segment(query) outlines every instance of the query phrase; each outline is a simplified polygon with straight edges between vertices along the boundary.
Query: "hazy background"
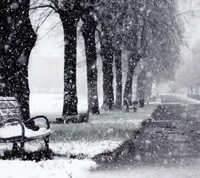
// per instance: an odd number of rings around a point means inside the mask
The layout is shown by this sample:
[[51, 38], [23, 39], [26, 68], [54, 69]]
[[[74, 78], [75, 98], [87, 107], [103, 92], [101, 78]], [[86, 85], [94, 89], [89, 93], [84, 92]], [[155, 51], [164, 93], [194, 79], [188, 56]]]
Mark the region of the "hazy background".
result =
[[[38, 30], [38, 39], [36, 45], [32, 51], [30, 59], [29, 68], [29, 81], [31, 93], [56, 93], [63, 94], [63, 80], [64, 58], [64, 51], [63, 32], [61, 24], [59, 18], [57, 14], [53, 13]], [[182, 47], [182, 55], [181, 57], [183, 61], [187, 60], [190, 56], [192, 52], [192, 47], [200, 38], [200, 16], [198, 11], [199, 7], [199, 0], [179, 0], [179, 10], [181, 15], [182, 13], [184, 18], [185, 24], [185, 40], [187, 43], [187, 47], [185, 46]], [[77, 71], [77, 82], [78, 98], [87, 98], [86, 71], [85, 55], [84, 46], [84, 42], [79, 28], [78, 38], [77, 59], [78, 66]], [[102, 99], [102, 83], [101, 60], [98, 55], [98, 80], [99, 96], [100, 102]], [[38, 109], [45, 106], [39, 102], [41, 99], [34, 100], [32, 96], [31, 105], [37, 106]], [[32, 14], [32, 23], [35, 29], [38, 25], [37, 16], [38, 12]], [[61, 102], [59, 102], [60, 105], [58, 110], [62, 111], [62, 96], [61, 98]], [[123, 80], [126, 76], [124, 71]], [[87, 100], [85, 100], [85, 105], [87, 105]], [[48, 100], [44, 98], [43, 100]]]
[[[63, 32], [61, 24], [59, 18], [57, 14], [53, 13], [38, 30], [38, 38], [37, 43], [32, 52], [30, 60], [29, 72], [29, 76], [31, 92], [48, 92], [46, 91], [55, 92], [63, 92], [63, 80], [64, 58], [64, 53]], [[183, 60], [187, 60], [190, 54], [193, 44], [200, 39], [200, 16], [197, 12], [199, 8], [199, 0], [179, 0], [180, 2], [179, 10], [181, 15], [182, 12], [186, 12], [184, 16], [185, 20], [185, 38], [187, 42], [188, 46], [183, 48], [182, 52], [182, 56]], [[86, 73], [84, 45], [84, 42], [80, 32], [79, 32], [77, 53], [78, 67], [77, 77], [78, 83], [78, 92], [86, 95]], [[101, 63], [101, 59], [98, 57], [99, 79], [101, 83], [102, 74], [100, 70]], [[36, 16], [36, 12], [32, 17], [32, 23], [35, 28], [38, 24]], [[187, 11], [193, 13], [195, 10], [195, 16], [187, 15]], [[102, 84], [99, 82], [99, 86]]]

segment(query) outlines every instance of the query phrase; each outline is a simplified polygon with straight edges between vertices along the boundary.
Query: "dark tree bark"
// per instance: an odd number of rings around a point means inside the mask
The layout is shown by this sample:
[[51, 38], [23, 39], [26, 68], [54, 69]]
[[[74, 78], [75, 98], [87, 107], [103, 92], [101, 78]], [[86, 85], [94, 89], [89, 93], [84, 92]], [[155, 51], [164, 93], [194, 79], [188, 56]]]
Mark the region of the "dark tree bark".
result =
[[103, 76], [103, 106], [108, 106], [109, 109], [111, 109], [113, 104], [114, 99], [113, 84], [113, 54], [114, 52], [112, 44], [112, 40], [110, 35], [105, 25], [103, 23], [102, 25], [102, 29], [103, 35], [101, 41], [100, 39], [101, 47], [101, 52], [102, 60], [103, 68], [102, 66]]
[[18, 100], [20, 104], [22, 112], [23, 117], [24, 121], [30, 118], [29, 105], [29, 93], [30, 95], [28, 80], [28, 68], [29, 58], [31, 51], [35, 44], [37, 37], [32, 28], [29, 16], [30, 0], [23, 0], [21, 1], [2, 1], [1, 8], [1, 28], [0, 32], [1, 40], [1, 45], [0, 49], [1, 53], [0, 60], [0, 67], [1, 77], [3, 84], [0, 91], [2, 96], [15, 96]]
[[30, 1], [31, 0], [24, 0], [21, 7], [20, 15], [18, 15], [22, 18], [20, 20], [24, 21], [23, 25], [21, 27], [18, 37], [22, 38], [21, 39], [21, 50], [22, 48], [21, 54], [17, 61], [16, 74], [18, 74], [15, 79], [18, 87], [16, 87], [17, 98], [21, 106], [22, 114], [24, 119], [28, 119], [30, 117], [29, 102], [30, 91], [29, 86], [28, 76], [28, 72], [29, 58], [32, 50], [35, 45], [37, 37], [32, 27], [31, 22], [29, 17]]
[[76, 58], [77, 54], [76, 50], [77, 40], [77, 24], [80, 17], [80, 10], [79, 5], [73, 5], [77, 8], [76, 9], [70, 10], [64, 11], [66, 10], [59, 10], [58, 13], [60, 16], [61, 21], [63, 26], [64, 34], [64, 41], [65, 47], [64, 54], [64, 96], [63, 113], [63, 117], [69, 116], [72, 115], [77, 115], [78, 113], [77, 108], [78, 100], [77, 95], [76, 74], [76, 63], [77, 65]]
[[96, 49], [95, 36], [95, 32], [97, 24], [92, 14], [91, 15], [89, 10], [87, 13], [86, 11], [82, 18], [84, 23], [83, 25], [82, 32], [85, 42], [86, 64], [87, 62], [87, 77], [88, 97], [88, 109], [89, 113], [94, 114], [99, 114], [98, 92], [97, 81], [97, 66], [96, 62], [97, 58]]
[[63, 116], [74, 115], [78, 113], [77, 109], [77, 105], [78, 101], [77, 96], [76, 75], [76, 53], [77, 33], [76, 35], [77, 28], [77, 24], [78, 20], [74, 17], [70, 17], [70, 15], [64, 15], [66, 13], [63, 13], [60, 17], [63, 24], [64, 36], [65, 49], [64, 56], [64, 99], [63, 112]]
[[122, 103], [122, 54], [121, 50], [115, 50], [115, 57], [116, 73], [116, 101], [115, 105], [116, 103], [116, 108], [119, 109], [121, 109]]
[[10, 68], [12, 67], [11, 64], [13, 61], [9, 58], [10, 54], [10, 51], [8, 50], [10, 47], [8, 39], [11, 32], [10, 25], [9, 27], [7, 19], [10, 14], [11, 16], [9, 7], [10, 3], [8, 1], [4, 0], [0, 2], [0, 42], [0, 72], [1, 72], [0, 76], [1, 82], [0, 95], [3, 96], [13, 96], [14, 92], [13, 92], [9, 89], [12, 89], [13, 90], [10, 84], [12, 84], [7, 80], [10, 79]]

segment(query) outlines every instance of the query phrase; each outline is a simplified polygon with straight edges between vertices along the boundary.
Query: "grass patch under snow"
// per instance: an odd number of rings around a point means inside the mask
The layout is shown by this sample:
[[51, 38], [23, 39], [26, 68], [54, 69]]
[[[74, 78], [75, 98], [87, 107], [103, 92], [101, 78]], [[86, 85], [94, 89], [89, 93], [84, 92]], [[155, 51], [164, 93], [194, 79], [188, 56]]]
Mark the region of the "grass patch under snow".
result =
[[[50, 147], [55, 153], [64, 154], [82, 154], [87, 155], [90, 157], [105, 151], [111, 151], [116, 148], [125, 141], [129, 140], [129, 139], [134, 137], [135, 132], [140, 126], [141, 122], [150, 117], [151, 113], [158, 105], [148, 105], [143, 108], [139, 108], [137, 113], [129, 112], [131, 113], [125, 113], [121, 111], [101, 111], [101, 115], [91, 116], [88, 123], [74, 124], [51, 124], [51, 128], [53, 132], [50, 138]], [[25, 149], [32, 151], [35, 151], [41, 148], [44, 144], [42, 139], [40, 139], [35, 141], [29, 142], [25, 144]], [[12, 144], [0, 144], [0, 150], [10, 149], [12, 148]]]
[[[92, 157], [98, 154], [107, 151], [111, 151], [116, 148], [125, 141], [133, 137], [135, 133], [135, 130], [139, 128], [141, 123], [150, 116], [153, 111], [157, 106], [155, 105], [149, 105], [144, 108], [139, 108], [137, 113], [126, 113], [117, 111], [115, 112], [104, 112], [102, 111], [100, 115], [94, 116], [90, 116], [89, 123], [75, 124], [52, 124], [51, 128], [53, 132], [50, 138], [50, 149], [55, 153], [65, 155], [65, 157], [54, 157], [53, 160], [47, 160], [38, 162], [28, 161], [21, 161], [17, 159], [9, 161], [0, 160], [0, 167], [4, 167], [1, 172], [1, 177], [8, 178], [20, 177], [33, 178], [53, 177], [54, 178], [82, 178], [87, 177], [89, 169], [97, 167], [96, 162], [86, 159]], [[44, 146], [43, 140], [39, 139], [25, 144], [25, 148], [27, 152], [31, 151], [38, 154], [29, 155], [32, 157], [37, 156], [41, 152], [36, 152]], [[4, 150], [8, 150], [12, 148], [12, 144], [0, 144], [1, 156]], [[80, 160], [76, 159], [70, 159], [67, 155], [82, 155], [87, 156]], [[6, 152], [8, 157], [10, 152]], [[54, 119], [53, 115], [51, 119]]]
[[66, 142], [71, 141], [102, 141], [106, 140], [121, 141], [125, 141], [133, 137], [134, 136], [134, 132], [140, 125], [142, 121], [150, 117], [151, 112], [156, 108], [156, 105], [148, 105], [144, 107], [146, 108], [140, 108], [139, 107], [138, 112], [134, 113], [133, 112], [127, 113], [125, 113], [121, 111], [101, 111], [101, 114], [99, 115], [94, 116], [90, 116], [89, 123], [73, 124], [52, 124], [51, 127], [54, 132], [51, 137], [52, 142], [58, 142], [62, 141]]

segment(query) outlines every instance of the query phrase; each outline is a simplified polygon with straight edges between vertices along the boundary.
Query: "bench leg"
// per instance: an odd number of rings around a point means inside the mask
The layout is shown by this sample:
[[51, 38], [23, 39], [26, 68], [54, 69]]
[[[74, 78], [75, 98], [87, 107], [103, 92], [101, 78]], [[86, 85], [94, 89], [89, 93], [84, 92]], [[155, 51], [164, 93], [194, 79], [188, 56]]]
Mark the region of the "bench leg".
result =
[[19, 151], [19, 147], [17, 143], [18, 142], [14, 142], [13, 144], [12, 151], [15, 152], [15, 151]]
[[20, 157], [23, 159], [24, 153], [24, 142], [20, 142], [20, 147], [17, 142], [14, 142], [13, 144], [12, 151], [15, 156]]
[[20, 142], [20, 146], [16, 143], [18, 142], [14, 142], [13, 144], [12, 151], [15, 151], [24, 152], [24, 147], [25, 143], [24, 142]]
[[46, 150], [49, 151], [49, 136], [44, 137], [43, 139], [45, 143]]
[[20, 142], [20, 152], [23, 153], [24, 151], [24, 147], [25, 143], [24, 142]]

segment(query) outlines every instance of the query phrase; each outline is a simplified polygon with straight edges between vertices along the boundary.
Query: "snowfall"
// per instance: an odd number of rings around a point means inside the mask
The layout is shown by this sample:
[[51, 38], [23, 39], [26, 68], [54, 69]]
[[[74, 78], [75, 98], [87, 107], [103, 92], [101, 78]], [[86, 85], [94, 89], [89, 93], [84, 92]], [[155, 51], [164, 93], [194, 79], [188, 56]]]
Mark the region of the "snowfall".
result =
[[[60, 137], [58, 140], [50, 140], [50, 148], [55, 152], [63, 155], [72, 154], [78, 155], [82, 154], [87, 156], [83, 159], [71, 159], [66, 156], [56, 157], [52, 160], [44, 160], [39, 162], [31, 161], [23, 161], [18, 159], [14, 160], [0, 160], [0, 164], [1, 172], [0, 177], [3, 178], [49, 178], [105, 178], [111, 177], [120, 178], [130, 177], [139, 178], [160, 178], [158, 177], [167, 178], [196, 178], [200, 177], [200, 168], [199, 170], [200, 161], [194, 164], [181, 167], [166, 168], [162, 167], [150, 167], [138, 168], [130, 166], [127, 170], [103, 171], [95, 171], [98, 166], [91, 158], [95, 155], [107, 151], [111, 151], [119, 146], [124, 140], [127, 133], [122, 133], [122, 138], [114, 133], [121, 127], [126, 130], [137, 129], [143, 120], [148, 118], [159, 102], [152, 103], [144, 109], [138, 110], [138, 113], [112, 113], [110, 116], [108, 112], [96, 117], [91, 117], [89, 123], [69, 125], [59, 126], [59, 128], [65, 128], [64, 131], [68, 132], [69, 136], [63, 141]], [[62, 94], [31, 94], [31, 114], [34, 115], [44, 114], [52, 120], [60, 116], [62, 108]], [[39, 149], [41, 145], [37, 142], [30, 143], [25, 144], [25, 148], [29, 150], [35, 150]], [[79, 110], [85, 110], [87, 107], [86, 100], [81, 98], [78, 106]], [[7, 144], [0, 144], [0, 152], [2, 155], [2, 150], [11, 148], [11, 145]], [[55, 127], [52, 123], [52, 137], [55, 139], [54, 132]], [[81, 132], [84, 132], [84, 128], [89, 131], [78, 137]], [[196, 101], [188, 99], [191, 103]], [[130, 135], [127, 135], [127, 140], [129, 139]], [[102, 132], [107, 134], [102, 136]]]

